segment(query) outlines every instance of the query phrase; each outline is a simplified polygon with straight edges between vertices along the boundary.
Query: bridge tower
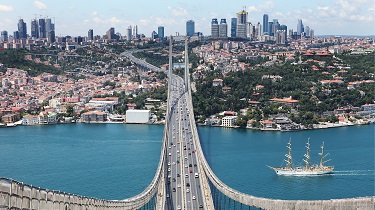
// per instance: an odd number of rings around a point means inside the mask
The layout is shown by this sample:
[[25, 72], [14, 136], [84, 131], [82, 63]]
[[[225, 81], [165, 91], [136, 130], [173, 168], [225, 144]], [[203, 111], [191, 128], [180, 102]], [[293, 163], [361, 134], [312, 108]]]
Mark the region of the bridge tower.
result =
[[189, 80], [190, 80], [189, 75], [189, 68], [188, 51], [188, 36], [186, 36], [185, 39], [185, 53], [184, 51], [185, 57], [185, 69], [184, 74], [185, 90], [188, 94], [189, 92], [189, 87], [190, 89]]

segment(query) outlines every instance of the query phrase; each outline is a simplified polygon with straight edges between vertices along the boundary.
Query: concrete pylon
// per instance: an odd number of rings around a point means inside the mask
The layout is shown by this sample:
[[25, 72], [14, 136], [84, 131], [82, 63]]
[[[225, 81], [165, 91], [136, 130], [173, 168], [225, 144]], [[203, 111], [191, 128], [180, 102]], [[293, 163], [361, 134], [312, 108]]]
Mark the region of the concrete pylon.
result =
[[190, 92], [188, 91], [190, 87], [189, 84], [189, 68], [188, 51], [188, 36], [185, 36], [185, 67], [184, 76], [185, 86], [185, 90], [188, 94]]

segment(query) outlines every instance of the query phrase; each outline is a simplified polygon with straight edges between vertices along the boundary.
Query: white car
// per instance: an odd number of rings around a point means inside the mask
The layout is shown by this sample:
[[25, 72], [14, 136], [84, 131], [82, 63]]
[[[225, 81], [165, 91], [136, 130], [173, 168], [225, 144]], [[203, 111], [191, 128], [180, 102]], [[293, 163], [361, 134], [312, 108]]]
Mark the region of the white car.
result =
[[179, 184], [176, 186], [179, 188], [182, 186]]
[[192, 199], [195, 200], [197, 198], [194, 196], [192, 196]]
[[168, 168], [169, 173], [171, 170], [171, 168]]
[[188, 194], [190, 192], [189, 188], [187, 188], [186, 191]]

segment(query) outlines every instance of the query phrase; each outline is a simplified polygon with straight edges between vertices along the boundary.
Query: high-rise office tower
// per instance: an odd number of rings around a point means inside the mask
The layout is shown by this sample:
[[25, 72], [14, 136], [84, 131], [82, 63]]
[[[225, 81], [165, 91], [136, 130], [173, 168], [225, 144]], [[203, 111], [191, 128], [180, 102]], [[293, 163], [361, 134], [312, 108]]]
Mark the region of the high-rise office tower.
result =
[[256, 28], [255, 33], [257, 34], [255, 35], [257, 40], [260, 40], [261, 38], [262, 33], [261, 29], [262, 31], [262, 27], [260, 23], [261, 22], [258, 22]]
[[151, 34], [151, 38], [154, 39], [158, 38], [158, 32], [157, 34], [154, 30]]
[[273, 37], [275, 35], [276, 31], [280, 29], [280, 25], [278, 21], [278, 19], [273, 19], [273, 23], [272, 27]]
[[45, 26], [46, 34], [48, 34], [48, 32], [56, 30], [54, 28], [54, 24], [52, 22], [50, 18], [46, 18], [45, 21]]
[[47, 42], [50, 43], [54, 43], [55, 41], [55, 32], [56, 31], [52, 30], [48, 32], [47, 35]]
[[34, 40], [35, 39], [39, 38], [39, 30], [38, 21], [35, 19], [34, 18], [31, 22], [31, 36]]
[[27, 36], [27, 32], [26, 23], [22, 20], [24, 19], [19, 19], [18, 26], [19, 38], [22, 38], [20, 39], [25, 38], [26, 40]]
[[310, 37], [310, 30], [309, 26], [305, 26], [304, 28], [305, 36]]
[[164, 38], [164, 27], [163, 26], [159, 26], [158, 29], [158, 38], [162, 38], [160, 39]]
[[138, 27], [136, 24], [133, 28], [133, 34], [132, 34], [134, 38], [138, 38]]
[[219, 37], [225, 38], [228, 37], [227, 32], [227, 27], [228, 29], [226, 19], [221, 19], [219, 27]]
[[288, 30], [286, 25], [285, 25], [280, 25], [279, 30], [284, 30], [286, 33]]
[[211, 36], [216, 38], [219, 37], [219, 26], [218, 22], [216, 18], [213, 18], [211, 24]]
[[115, 34], [115, 30], [113, 27], [109, 29], [106, 33], [107, 39], [113, 40], [111, 39], [116, 39]]
[[8, 32], [6, 31], [1, 31], [1, 40], [4, 42], [8, 42]]
[[297, 35], [302, 35], [300, 34], [304, 32], [304, 26], [302, 22], [302, 19], [298, 19], [297, 28]]
[[127, 30], [127, 41], [130, 41], [132, 38], [132, 26], [129, 26]]
[[39, 38], [46, 38], [47, 34], [46, 33], [46, 28], [45, 19], [41, 19], [37, 20], [39, 21]]
[[269, 22], [268, 25], [268, 35], [273, 36], [274, 35], [273, 32], [273, 22]]
[[247, 31], [246, 34], [247, 32], [247, 37], [251, 40], [254, 38], [253, 33], [253, 25], [250, 21], [249, 23], [248, 21], [247, 25], [246, 29], [247, 27]]
[[20, 39], [19, 31], [14, 31], [13, 35], [13, 39], [16, 40]]
[[193, 20], [188, 20], [186, 23], [186, 35], [190, 37], [194, 35], [195, 31], [195, 24]]
[[237, 37], [246, 38], [246, 32], [247, 32], [246, 28], [248, 12], [245, 11], [245, 7], [243, 10], [237, 13], [237, 29], [236, 33]]
[[268, 14], [264, 14], [263, 17], [263, 34], [268, 33], [269, 33], [268, 30]]
[[231, 18], [231, 37], [236, 37], [237, 23], [237, 18]]
[[94, 40], [94, 38], [93, 29], [89, 29], [88, 32], [88, 40]]
[[313, 38], [314, 38], [314, 30], [312, 29], [310, 29], [310, 37]]
[[276, 44], [285, 44], [286, 42], [286, 31], [284, 30], [277, 30], [275, 34], [276, 42]]

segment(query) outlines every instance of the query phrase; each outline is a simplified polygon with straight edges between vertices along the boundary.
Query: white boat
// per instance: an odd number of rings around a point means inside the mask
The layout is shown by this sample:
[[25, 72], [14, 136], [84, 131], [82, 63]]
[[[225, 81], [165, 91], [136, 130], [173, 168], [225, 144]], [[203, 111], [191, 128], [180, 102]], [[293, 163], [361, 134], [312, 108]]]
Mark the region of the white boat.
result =
[[334, 168], [333, 166], [324, 166], [324, 162], [325, 163], [331, 160], [324, 161], [324, 158], [328, 156], [330, 154], [328, 153], [324, 155], [324, 141], [321, 147], [322, 150], [321, 153], [318, 153], [320, 157], [320, 161], [319, 165], [310, 165], [310, 147], [309, 138], [306, 146], [307, 150], [304, 156], [306, 158], [302, 160], [305, 162], [305, 166], [297, 167], [292, 167], [291, 141], [290, 139], [287, 146], [288, 150], [288, 153], [284, 156], [288, 158], [286, 159], [288, 160], [283, 160], [287, 163], [286, 167], [275, 167], [267, 166], [272, 169], [276, 172], [277, 175], [296, 176], [311, 176], [328, 174], [333, 172]]

